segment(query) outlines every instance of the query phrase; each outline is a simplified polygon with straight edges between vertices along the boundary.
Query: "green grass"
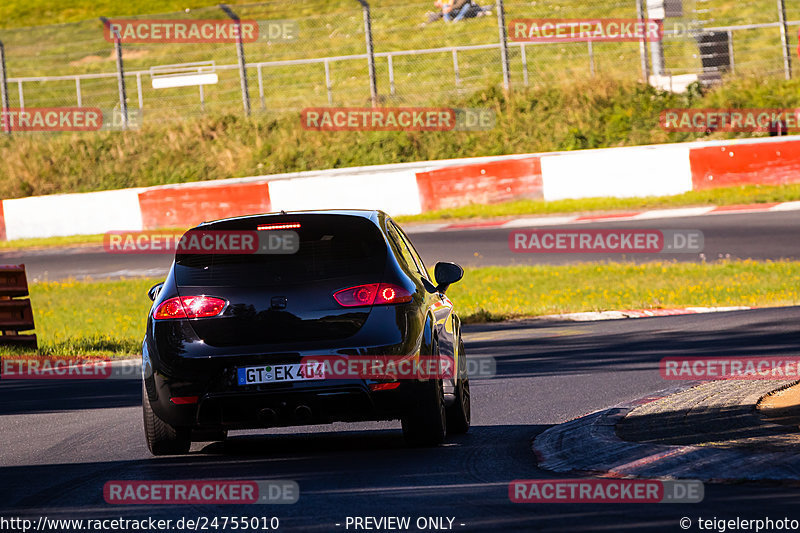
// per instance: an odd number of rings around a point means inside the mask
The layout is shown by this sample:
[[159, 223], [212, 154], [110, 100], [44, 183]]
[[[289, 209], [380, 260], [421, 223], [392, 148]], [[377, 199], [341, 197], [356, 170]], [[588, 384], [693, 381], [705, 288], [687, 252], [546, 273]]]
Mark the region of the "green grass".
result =
[[[98, 16], [117, 17], [147, 14], [175, 18], [224, 18], [213, 2], [198, 0], [136, 0], [129, 2], [70, 0], [57, 3], [51, 0], [7, 0], [0, 4], [0, 35], [6, 46], [9, 77], [116, 72], [111, 44], [104, 40]], [[251, 62], [353, 55], [365, 53], [361, 11], [355, 0], [313, 0], [255, 3], [239, 0], [230, 2], [242, 18], [259, 20], [292, 18], [298, 21], [301, 36], [296, 42], [274, 44], [246, 43], [245, 56]], [[414, 56], [395, 56], [394, 94], [390, 96], [388, 61], [380, 56], [376, 62], [379, 93], [389, 103], [435, 104], [502, 81], [498, 51], [492, 49], [459, 52], [459, 81], [456, 85], [451, 52]], [[422, 26], [427, 11], [434, 9], [432, 1], [372, 0], [372, 28], [376, 52], [383, 52], [498, 43], [495, 16], [462, 21], [458, 24], [436, 23]], [[264, 67], [265, 109], [282, 110], [329, 103], [322, 64]], [[527, 69], [530, 86], [542, 88], [564, 80], [589, 78], [589, 56], [586, 42], [527, 47]], [[123, 54], [127, 71], [147, 71], [150, 66], [212, 60], [218, 65], [237, 63], [234, 45], [128, 44]], [[563, 0], [559, 3], [506, 0], [506, 20], [525, 17], [635, 17], [635, 1]], [[782, 75], [779, 30], [770, 28], [735, 32], [736, 75]], [[701, 5], [707, 25], [736, 24], [777, 21], [775, 0], [754, 0], [743, 6], [734, 0], [712, 0]], [[159, 120], [175, 111], [182, 116], [202, 113], [196, 88], [157, 90], [151, 88], [149, 74], [144, 74], [142, 88], [146, 120]], [[634, 81], [640, 78], [638, 43], [596, 43], [593, 48], [596, 73], [609, 78]], [[331, 63], [332, 102], [336, 105], [363, 105], [369, 98], [366, 63], [361, 59]], [[205, 111], [220, 113], [241, 111], [237, 70], [220, 71], [219, 84], [205, 88]], [[43, 84], [26, 83], [26, 106], [74, 105], [76, 98], [73, 79]], [[700, 66], [697, 47], [692, 38], [665, 38], [666, 68], [677, 74], [696, 71]], [[109, 109], [118, 103], [115, 78], [83, 81], [83, 104]], [[515, 88], [523, 87], [523, 60], [518, 47], [512, 46], [509, 53], [510, 75]], [[248, 72], [254, 108], [259, 110], [256, 69]], [[138, 105], [135, 76], [127, 76], [130, 107]], [[787, 1], [788, 19], [800, 19], [800, 7]], [[16, 90], [11, 90], [11, 106], [18, 105]], [[790, 31], [790, 44], [795, 48], [797, 31]], [[691, 10], [693, 2], [686, 1], [686, 10]]]
[[626, 263], [585, 263], [563, 266], [543, 266], [487, 267], [467, 270], [463, 281], [451, 287], [449, 295], [456, 304], [462, 317], [468, 322], [506, 319], [506, 318], [589, 311], [683, 307], [688, 306], [775, 306], [800, 304], [800, 262], [725, 261], [712, 263], [691, 263], [657, 262], [640, 264]]
[[561, 214], [600, 211], [613, 211], [698, 206], [752, 204], [795, 201], [800, 200], [800, 183], [781, 186], [768, 186], [750, 185], [689, 192], [671, 196], [654, 196], [638, 198], [593, 198], [551, 201], [533, 200], [526, 199], [494, 204], [472, 204], [467, 206], [431, 211], [422, 214], [396, 217], [398, 221], [404, 223], [482, 218]]
[[21, 249], [30, 249], [60, 247], [94, 245], [102, 245], [104, 237], [103, 233], [93, 235], [85, 235], [63, 236], [19, 239], [10, 241], [0, 241], [0, 250]]
[[[100, 355], [123, 356], [141, 353], [141, 344], [144, 334], [147, 313], [151, 303], [147, 295], [147, 289], [163, 279], [131, 279], [127, 280], [46, 282], [31, 283], [29, 287], [40, 354], [49, 356], [72, 355]], [[0, 353], [13, 354], [20, 352], [7, 348], [1, 348]]]
[[[0, 241], [0, 250], [32, 249], [70, 247], [93, 246], [101, 246], [104, 242], [105, 234], [90, 234], [86, 235], [76, 235], [49, 237], [27, 238], [19, 239], [8, 241]], [[189, 228], [162, 228], [148, 231], [150, 233], [162, 231], [171, 235], [178, 231], [184, 232]]]
[[[468, 268], [462, 282], [452, 286], [449, 293], [464, 321], [479, 322], [516, 317], [584, 311], [693, 306], [775, 306], [800, 304], [800, 262], [727, 261], [701, 264], [660, 262], [642, 264], [624, 263], [586, 263], [564, 266], [532, 266]], [[139, 354], [150, 302], [145, 292], [157, 279], [133, 279], [116, 281], [52, 282], [31, 284], [30, 290], [41, 354], [49, 356], [92, 356], [105, 355], [119, 357]], [[13, 356], [22, 352], [0, 348], [0, 355]]]
[[303, 130], [297, 113], [255, 116], [249, 119], [236, 115], [216, 115], [184, 120], [146, 123], [140, 130], [125, 132], [102, 132], [86, 134], [0, 136], [0, 198], [102, 190], [330, 168], [516, 153], [541, 152], [712, 139], [753, 137], [765, 134], [739, 134], [667, 133], [659, 127], [659, 115], [663, 109], [678, 107], [800, 107], [800, 79], [791, 81], [754, 78], [734, 82], [704, 94], [695, 91], [683, 96], [665, 93], [643, 85], [612, 80], [576, 81], [506, 95], [496, 88], [488, 88], [464, 97], [456, 97], [447, 105], [491, 109], [497, 114], [497, 125], [493, 130], [476, 132], [320, 132]]

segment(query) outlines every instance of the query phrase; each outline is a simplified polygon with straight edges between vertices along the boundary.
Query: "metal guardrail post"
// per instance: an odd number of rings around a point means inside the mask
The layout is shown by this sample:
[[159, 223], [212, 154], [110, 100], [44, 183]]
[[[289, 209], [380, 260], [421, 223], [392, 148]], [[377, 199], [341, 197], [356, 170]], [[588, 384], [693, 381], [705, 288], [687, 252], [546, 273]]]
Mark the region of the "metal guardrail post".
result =
[[[643, 80], [645, 84], [649, 84], [649, 76], [650, 74], [647, 53], [646, 38], [643, 37], [639, 42], [641, 65]], [[644, 0], [636, 0], [637, 16], [638, 20], [643, 23], [645, 20]]]
[[237, 57], [239, 66], [241, 85], [242, 98], [244, 111], [246, 116], [250, 116], [251, 112], [248, 84], [246, 69], [246, 63], [243, 45], [241, 20], [235, 12], [228, 6], [224, 4], [218, 5], [230, 18], [236, 22], [238, 27], [237, 44]]
[[[5, 50], [2, 41], [0, 41], [0, 111], [5, 115], [10, 106], [7, 83], [7, 76], [5, 56]], [[11, 134], [10, 117], [0, 120], [3, 126], [3, 131], [8, 134]]]
[[788, 37], [788, 29], [786, 17], [785, 0], [778, 0], [778, 11], [780, 27], [782, 48], [784, 67], [785, 79], [789, 81], [792, 77], [792, 73], [791, 52]]
[[497, 18], [501, 48], [501, 57], [504, 89], [508, 90], [510, 86], [510, 79], [508, 53], [508, 46], [506, 29], [505, 24], [505, 13], [503, 0], [496, 0]]
[[365, 37], [366, 41], [370, 88], [370, 93], [372, 106], [376, 107], [378, 98], [376, 75], [375, 71], [374, 54], [373, 40], [371, 22], [371, 16], [369, 3], [365, 0], [358, 0], [362, 7], [364, 19]]
[[122, 124], [122, 129], [127, 129], [128, 125], [128, 120], [127, 99], [122, 52], [121, 37], [118, 30], [112, 27], [109, 20], [105, 17], [99, 17], [103, 24], [109, 27], [109, 32], [114, 35], [114, 41], [116, 57], [119, 96]]

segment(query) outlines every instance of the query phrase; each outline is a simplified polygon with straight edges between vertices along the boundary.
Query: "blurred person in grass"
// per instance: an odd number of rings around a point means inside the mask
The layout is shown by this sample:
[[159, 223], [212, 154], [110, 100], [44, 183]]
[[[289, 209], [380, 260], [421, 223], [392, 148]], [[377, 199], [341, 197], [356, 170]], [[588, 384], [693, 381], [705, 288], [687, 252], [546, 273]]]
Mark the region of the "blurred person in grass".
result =
[[438, 11], [428, 13], [427, 24], [442, 19], [446, 22], [457, 22], [465, 18], [470, 18], [484, 16], [490, 13], [491, 8], [478, 6], [473, 0], [436, 0], [434, 4]]

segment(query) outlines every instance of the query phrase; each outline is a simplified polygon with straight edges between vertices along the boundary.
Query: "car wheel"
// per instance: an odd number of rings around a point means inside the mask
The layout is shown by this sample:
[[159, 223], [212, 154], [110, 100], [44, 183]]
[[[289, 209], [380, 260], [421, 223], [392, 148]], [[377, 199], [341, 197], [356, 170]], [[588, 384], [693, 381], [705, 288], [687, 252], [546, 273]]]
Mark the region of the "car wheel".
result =
[[447, 432], [453, 434], [463, 434], [468, 432], [471, 421], [470, 390], [465, 354], [463, 346], [463, 341], [459, 340], [459, 357], [458, 370], [455, 391], [455, 400], [451, 406], [447, 407], [446, 412]]
[[416, 405], [402, 420], [402, 428], [406, 442], [411, 446], [437, 446], [444, 442], [447, 427], [443, 387], [440, 379], [435, 379], [422, 383], [418, 383], [418, 388]]
[[151, 453], [156, 456], [165, 455], [175, 455], [188, 453], [191, 445], [191, 441], [189, 431], [181, 428], [176, 428], [160, 419], [153, 411], [146, 393], [143, 382], [142, 389], [143, 421], [146, 439], [148, 447]]

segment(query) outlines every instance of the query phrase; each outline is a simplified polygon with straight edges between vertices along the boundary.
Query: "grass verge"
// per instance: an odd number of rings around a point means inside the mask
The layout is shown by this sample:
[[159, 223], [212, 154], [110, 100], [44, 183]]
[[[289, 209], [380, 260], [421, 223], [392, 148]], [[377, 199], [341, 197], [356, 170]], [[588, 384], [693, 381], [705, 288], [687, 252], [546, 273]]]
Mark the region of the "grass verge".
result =
[[577, 80], [506, 94], [492, 87], [436, 104], [487, 109], [497, 113], [496, 127], [487, 131], [385, 132], [317, 132], [303, 129], [297, 113], [289, 112], [245, 118], [235, 115], [213, 115], [174, 122], [166, 119], [145, 124], [140, 129], [124, 132], [101, 132], [32, 136], [24, 135], [0, 136], [0, 197], [6, 199], [38, 195], [94, 191], [311, 170], [457, 158], [681, 142], [689, 140], [760, 137], [767, 133], [697, 133], [665, 132], [659, 125], [659, 116], [664, 109], [688, 107], [721, 108], [755, 107], [786, 108], [800, 107], [800, 80], [738, 79], [705, 93], [698, 89], [683, 95], [660, 92], [652, 87], [597, 78], [593, 81]]
[[[464, 280], [451, 288], [449, 294], [465, 322], [486, 322], [518, 317], [583, 311], [693, 306], [775, 306], [800, 304], [800, 262], [725, 261], [712, 263], [651, 262], [642, 264], [624, 263], [585, 263], [562, 266], [531, 266], [468, 268]], [[30, 289], [40, 346], [39, 353], [45, 355], [103, 355], [117, 357], [139, 354], [150, 302], [145, 292], [157, 279], [133, 279], [116, 281], [50, 282], [32, 284]], [[15, 356], [22, 352], [3, 347], [0, 356]]]
[[[147, 290], [162, 279], [139, 278], [122, 280], [42, 282], [30, 284], [29, 288], [40, 349], [37, 353], [48, 356], [74, 355], [78, 356], [95, 355], [122, 356], [140, 354], [147, 314], [151, 303], [147, 296]], [[0, 355], [16, 355], [24, 352], [9, 348], [0, 348]]]
[[560, 266], [533, 266], [487, 267], [467, 270], [464, 280], [450, 289], [449, 295], [457, 305], [460, 314], [466, 322], [484, 322], [519, 317], [587, 311], [663, 308], [694, 306], [776, 306], [800, 304], [800, 262], [780, 261], [759, 262], [747, 260], [704, 263], [655, 262], [637, 264], [626, 262], [604, 263], [584, 263]]

